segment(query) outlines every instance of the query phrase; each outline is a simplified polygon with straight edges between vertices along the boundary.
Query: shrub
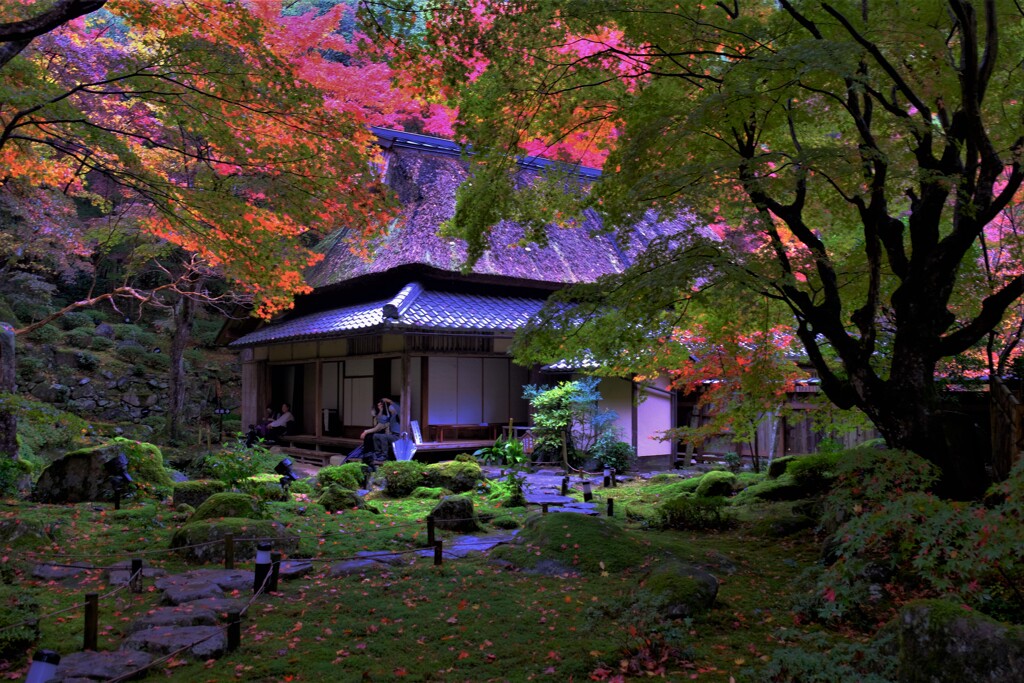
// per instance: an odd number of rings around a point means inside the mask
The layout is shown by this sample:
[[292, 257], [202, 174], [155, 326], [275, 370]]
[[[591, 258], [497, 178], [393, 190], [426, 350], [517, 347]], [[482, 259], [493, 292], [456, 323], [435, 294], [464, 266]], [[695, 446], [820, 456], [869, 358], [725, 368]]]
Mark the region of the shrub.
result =
[[235, 486], [239, 482], [258, 473], [272, 472], [279, 459], [266, 448], [257, 444], [250, 448], [245, 445], [243, 437], [239, 434], [236, 439], [225, 442], [219, 451], [208, 454], [203, 458], [201, 465], [205, 475], [219, 479], [230, 487]]
[[385, 483], [384, 489], [387, 494], [394, 497], [406, 497], [416, 488], [426, 484], [423, 464], [416, 461], [405, 461], [387, 462], [378, 469], [380, 476], [384, 477]]
[[85, 441], [85, 437], [92, 433], [92, 429], [88, 423], [75, 415], [60, 410], [49, 404], [20, 396], [9, 394], [0, 394], [0, 410], [13, 412], [18, 421], [19, 456], [31, 460], [37, 460], [45, 453], [59, 451], [61, 455], [82, 445]]
[[27, 475], [31, 473], [32, 469], [31, 465], [26, 461], [19, 459], [14, 459], [4, 455], [0, 457], [0, 495], [15, 494], [18, 490], [19, 482]]
[[520, 523], [518, 519], [512, 516], [506, 515], [493, 518], [489, 523], [496, 528], [505, 529], [516, 529], [520, 527]]
[[798, 485], [810, 491], [826, 491], [836, 479], [835, 469], [840, 459], [845, 456], [843, 452], [829, 452], [806, 455], [795, 459], [787, 466], [786, 473], [792, 476]]
[[86, 370], [95, 370], [99, 365], [99, 360], [95, 355], [87, 351], [80, 351], [75, 354], [76, 365], [79, 369]]
[[146, 350], [140, 346], [132, 345], [119, 345], [116, 350], [117, 356], [129, 363], [135, 364], [140, 363], [147, 354]]
[[614, 468], [618, 473], [630, 471], [635, 466], [636, 460], [636, 453], [632, 446], [625, 442], [616, 440], [602, 443], [595, 449], [594, 454], [599, 463], [604, 467]]
[[732, 494], [736, 479], [736, 475], [728, 471], [714, 470], [706, 473], [700, 478], [700, 482], [695, 492], [697, 496], [702, 498], [728, 496]]
[[212, 495], [226, 490], [226, 485], [220, 480], [194, 480], [192, 481], [178, 482], [173, 485], [173, 502], [174, 506], [188, 505], [194, 508], [200, 505]]
[[168, 356], [162, 353], [149, 352], [143, 356], [143, 362], [149, 367], [161, 370], [167, 370], [170, 366], [170, 360]]
[[82, 349], [90, 349], [94, 336], [91, 328], [76, 328], [65, 333], [65, 341], [71, 346]]
[[39, 605], [33, 594], [20, 586], [0, 585], [0, 624], [6, 625], [0, 632], [0, 659], [13, 660], [14, 657], [20, 657], [36, 643], [41, 636], [38, 621], [21, 623], [39, 616]]
[[708, 498], [681, 495], [663, 502], [658, 508], [659, 526], [666, 529], [689, 530], [711, 529], [725, 527], [729, 520], [723, 514], [723, 509], [727, 504], [725, 499], [721, 497]]
[[63, 338], [63, 334], [59, 328], [52, 324], [47, 324], [35, 330], [28, 335], [31, 341], [42, 344], [55, 344], [60, 342]]
[[92, 328], [93, 322], [89, 314], [84, 311], [72, 311], [65, 314], [58, 319], [60, 326], [65, 330], [72, 330], [78, 328]]
[[348, 463], [341, 465], [323, 467], [317, 475], [316, 484], [317, 489], [322, 490], [334, 485], [338, 485], [346, 489], [355, 490], [362, 488], [365, 476], [366, 466], [362, 463]]
[[91, 348], [96, 351], [110, 351], [115, 345], [114, 340], [100, 336], [93, 336], [91, 342]]
[[289, 487], [290, 492], [294, 494], [312, 494], [314, 491], [314, 486], [305, 480], [300, 480], [292, 483]]

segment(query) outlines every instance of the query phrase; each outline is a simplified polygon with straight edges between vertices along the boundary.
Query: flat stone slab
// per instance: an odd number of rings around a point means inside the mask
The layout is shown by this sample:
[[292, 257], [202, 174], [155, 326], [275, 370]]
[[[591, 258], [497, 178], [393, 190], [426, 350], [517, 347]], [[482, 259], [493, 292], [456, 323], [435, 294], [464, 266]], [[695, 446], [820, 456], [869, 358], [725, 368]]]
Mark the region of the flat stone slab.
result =
[[[51, 681], [69, 681], [77, 679], [94, 681], [115, 679], [147, 666], [154, 659], [149, 653], [137, 651], [107, 651], [103, 652], [76, 652], [63, 656]], [[140, 678], [146, 674], [139, 674]]]
[[331, 566], [329, 574], [333, 577], [344, 577], [386, 570], [388, 566], [371, 559], [356, 559], [339, 562]]
[[299, 578], [312, 572], [313, 570], [313, 562], [306, 560], [287, 560], [281, 562], [279, 568], [279, 578], [282, 580], [289, 580]]
[[203, 581], [195, 581], [191, 583], [172, 584], [164, 589], [162, 599], [165, 604], [176, 605], [197, 601], [203, 599], [223, 597], [223, 590], [216, 584]]
[[77, 579], [94, 568], [90, 563], [74, 563], [74, 566], [65, 566], [46, 564], [39, 564], [34, 567], [31, 575], [35, 578], [48, 581], [64, 581], [72, 579]]
[[[484, 536], [458, 536], [444, 541], [443, 548], [443, 557], [450, 558], [464, 558], [472, 552], [485, 552], [499, 545], [513, 542], [518, 529], [506, 534], [499, 534]], [[434, 550], [430, 548], [417, 552], [418, 556], [433, 558]]]
[[210, 609], [195, 606], [195, 602], [182, 605], [158, 608], [146, 614], [132, 622], [127, 630], [131, 633], [157, 627], [173, 626], [178, 627], [216, 625], [218, 621], [217, 613]]
[[576, 504], [553, 508], [548, 512], [555, 513], [571, 513], [592, 516], [598, 516], [599, 514], [596, 508], [596, 505], [592, 503], [576, 503]]
[[234, 569], [230, 570], [224, 569], [199, 569], [178, 574], [167, 576], [156, 581], [156, 587], [161, 590], [166, 590], [169, 586], [203, 582], [215, 584], [221, 589], [228, 592], [235, 590], [244, 591], [251, 591], [254, 583], [254, 572], [245, 570]]
[[[108, 567], [105, 571], [108, 584], [115, 586], [123, 585], [128, 583], [131, 577], [131, 573], [130, 564], [122, 563]], [[161, 568], [143, 566], [142, 575], [143, 580], [152, 580], [161, 578], [167, 575], [167, 571]]]
[[197, 660], [218, 658], [224, 654], [226, 647], [226, 634], [221, 627], [213, 626], [171, 627], [165, 626], [135, 632], [122, 645], [123, 651], [139, 650], [158, 655], [164, 655], [187, 648], [184, 653]]
[[220, 616], [225, 616], [232, 612], [239, 612], [246, 606], [246, 601], [238, 599], [222, 597], [208, 597], [180, 604], [179, 606], [185, 606], [209, 610]]
[[541, 493], [526, 492], [524, 496], [528, 504], [546, 504], [556, 506], [577, 502], [575, 499], [568, 496], [563, 496], [559, 494]]
[[388, 551], [357, 551], [356, 556], [362, 559], [370, 559], [380, 563], [392, 566], [399, 566], [407, 564], [410, 559], [407, 554], [395, 554]]

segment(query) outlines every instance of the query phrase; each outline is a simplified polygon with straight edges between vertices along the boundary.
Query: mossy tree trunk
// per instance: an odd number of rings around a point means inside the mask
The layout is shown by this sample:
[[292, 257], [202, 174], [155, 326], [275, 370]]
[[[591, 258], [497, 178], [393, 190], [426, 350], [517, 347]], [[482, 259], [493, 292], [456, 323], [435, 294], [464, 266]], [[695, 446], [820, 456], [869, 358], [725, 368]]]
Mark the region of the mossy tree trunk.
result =
[[[175, 325], [170, 348], [169, 388], [170, 396], [167, 419], [167, 436], [172, 442], [181, 440], [187, 390], [187, 379], [184, 361], [184, 353], [190, 340], [196, 311], [196, 301], [186, 294], [182, 296], [174, 309]], [[202, 285], [201, 281], [196, 284], [195, 289], [200, 289]]]
[[[16, 386], [15, 371], [15, 337], [13, 328], [5, 323], [0, 323], [0, 394], [7, 393], [13, 394]], [[17, 424], [16, 417], [13, 413], [0, 409], [0, 457], [5, 457], [17, 459], [17, 447], [16, 434]]]

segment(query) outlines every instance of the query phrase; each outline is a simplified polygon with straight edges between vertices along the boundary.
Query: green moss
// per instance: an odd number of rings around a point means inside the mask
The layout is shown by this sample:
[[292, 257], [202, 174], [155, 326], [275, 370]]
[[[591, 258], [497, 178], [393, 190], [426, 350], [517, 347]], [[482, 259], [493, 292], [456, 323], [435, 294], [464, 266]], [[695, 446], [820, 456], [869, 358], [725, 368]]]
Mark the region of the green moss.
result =
[[834, 453], [820, 453], [798, 457], [786, 469], [787, 474], [793, 477], [797, 484], [812, 493], [827, 490], [836, 478], [836, 465], [844, 455], [844, 451]]
[[680, 475], [667, 473], [661, 473], [651, 476], [648, 480], [649, 484], [656, 485], [668, 484], [678, 482], [680, 478]]
[[789, 465], [796, 460], [796, 456], [790, 455], [775, 458], [769, 466], [767, 475], [769, 479], [776, 479], [786, 472]]
[[122, 452], [128, 459], [128, 471], [136, 486], [142, 489], [155, 488], [170, 491], [174, 483], [164, 465], [162, 453], [158, 447], [152, 444], [118, 437], [114, 437], [101, 445], [79, 449], [67, 455], [87, 455], [99, 452], [105, 461]]
[[661, 506], [657, 508], [659, 526], [666, 529], [689, 530], [710, 529], [722, 528], [732, 521], [722, 513], [727, 503], [724, 497], [712, 497], [694, 496], [683, 494], [664, 501]]
[[317, 475], [316, 482], [317, 489], [324, 490], [333, 485], [338, 485], [344, 488], [355, 490], [362, 488], [365, 475], [366, 466], [362, 463], [345, 463], [347, 464], [323, 467]]
[[766, 477], [765, 473], [743, 472], [736, 475], [736, 480], [734, 486], [737, 490], [741, 490], [758, 483], [764, 481]]
[[441, 499], [452, 492], [440, 487], [421, 487], [416, 488], [411, 492], [410, 497], [414, 498], [429, 499]]
[[38, 616], [40, 611], [38, 603], [33, 594], [22, 586], [14, 586], [0, 585], [0, 623], [6, 626], [0, 630], [0, 659], [11, 659], [21, 656], [39, 640], [40, 632], [38, 621], [11, 627], [6, 625], [13, 625]]
[[223, 492], [212, 495], [198, 507], [189, 522], [220, 518], [235, 518], [258, 519], [262, 517], [257, 499], [248, 494], [228, 492]]
[[254, 558], [257, 539], [265, 539], [270, 540], [274, 550], [289, 553], [298, 547], [298, 538], [286, 532], [283, 526], [277, 521], [227, 517], [223, 518], [191, 521], [179, 529], [172, 537], [170, 547], [180, 552], [188, 562], [202, 563], [223, 561], [224, 555], [224, 547], [223, 540], [227, 534], [232, 534], [235, 538], [234, 548], [236, 561]]
[[479, 465], [475, 462], [469, 462], [454, 460], [429, 465], [423, 470], [427, 486], [445, 488], [457, 493], [471, 491], [485, 478]]
[[629, 535], [614, 521], [604, 517], [594, 517], [565, 513], [553, 513], [533, 517], [528, 520], [518, 535], [516, 544], [495, 549], [492, 554], [526, 568], [536, 567], [541, 560], [563, 564], [567, 569], [589, 574], [599, 574], [604, 571], [618, 573], [634, 569], [642, 563], [646, 554], [645, 549], [635, 538]]
[[672, 557], [658, 562], [643, 582], [644, 589], [662, 599], [671, 609], [673, 616], [690, 617], [710, 609], [717, 595], [718, 588], [717, 583], [708, 573], [700, 570], [676, 558]]
[[792, 475], [784, 474], [778, 478], [766, 480], [748, 487], [730, 500], [735, 505], [749, 504], [756, 501], [787, 501], [804, 499], [817, 494], [819, 491], [811, 490], [799, 484]]
[[227, 487], [223, 482], [216, 480], [203, 479], [183, 482], [178, 482], [173, 485], [173, 502], [175, 506], [182, 505], [188, 505], [194, 508], [200, 505], [210, 497], [216, 493], [224, 492]]
[[416, 488], [427, 484], [424, 474], [424, 464], [411, 460], [409, 461], [401, 461], [387, 462], [378, 469], [378, 475], [384, 478], [385, 484], [384, 489], [387, 495], [394, 497], [406, 497]]
[[316, 502], [329, 512], [335, 512], [344, 510], [365, 509], [374, 512], [379, 512], [376, 508], [367, 504], [354, 490], [349, 489], [337, 484], [332, 484], [318, 497]]
[[736, 475], [728, 471], [715, 470], [708, 472], [701, 477], [695, 492], [698, 497], [707, 497], [728, 496], [732, 494], [736, 480]]

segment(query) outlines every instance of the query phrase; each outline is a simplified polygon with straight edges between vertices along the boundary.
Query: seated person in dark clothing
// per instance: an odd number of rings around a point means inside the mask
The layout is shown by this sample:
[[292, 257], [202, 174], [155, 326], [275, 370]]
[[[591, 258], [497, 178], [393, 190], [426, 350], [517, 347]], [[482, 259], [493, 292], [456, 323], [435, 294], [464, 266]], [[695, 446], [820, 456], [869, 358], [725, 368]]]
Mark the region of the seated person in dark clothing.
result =
[[294, 417], [291, 412], [289, 404], [285, 403], [281, 406], [281, 414], [273, 420], [267, 424], [266, 428], [268, 439], [276, 441], [288, 431], [290, 423], [294, 421]]
[[373, 434], [373, 441], [376, 459], [385, 460], [390, 459], [390, 448], [392, 443], [399, 438], [400, 428], [400, 405], [385, 397], [380, 403], [384, 409], [384, 413], [377, 416], [378, 424], [386, 422], [386, 428]]
[[388, 427], [390, 422], [390, 418], [387, 414], [383, 401], [378, 401], [371, 410], [372, 422], [372, 426], [361, 432], [360, 437], [363, 441], [363, 453], [372, 454], [375, 450], [373, 438], [375, 434], [385, 431]]

